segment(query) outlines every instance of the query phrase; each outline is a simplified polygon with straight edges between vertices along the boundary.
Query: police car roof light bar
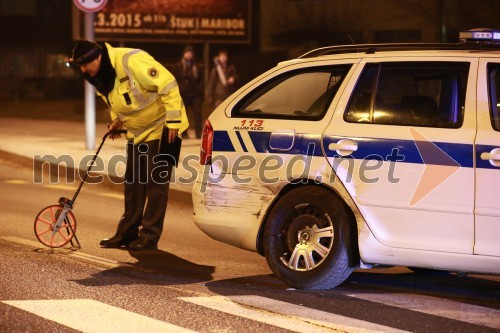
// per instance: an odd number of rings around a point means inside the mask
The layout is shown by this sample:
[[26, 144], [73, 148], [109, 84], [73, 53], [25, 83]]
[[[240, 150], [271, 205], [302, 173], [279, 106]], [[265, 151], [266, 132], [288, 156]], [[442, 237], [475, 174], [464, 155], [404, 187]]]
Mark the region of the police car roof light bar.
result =
[[298, 57], [299, 59], [316, 57], [324, 55], [329, 55], [351, 53], [362, 53], [371, 54], [384, 51], [405, 51], [428, 50], [469, 50], [473, 51], [490, 50], [500, 50], [500, 30], [484, 29], [471, 29], [473, 30], [463, 31], [459, 33], [460, 43], [392, 43], [370, 44], [360, 44], [348, 45], [328, 46], [312, 50]]
[[481, 28], [482, 29], [473, 29], [465, 31], [461, 31], [459, 34], [459, 39], [463, 42], [474, 42], [476, 43], [481, 42], [500, 43], [500, 30], [497, 30]]

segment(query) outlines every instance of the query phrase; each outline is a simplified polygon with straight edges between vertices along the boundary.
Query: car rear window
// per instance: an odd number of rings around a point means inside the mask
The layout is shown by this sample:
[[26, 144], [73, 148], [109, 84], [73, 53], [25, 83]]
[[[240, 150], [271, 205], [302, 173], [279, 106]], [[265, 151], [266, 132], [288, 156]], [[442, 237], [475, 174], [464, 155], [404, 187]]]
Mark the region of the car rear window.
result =
[[343, 118], [348, 122], [393, 125], [416, 126], [448, 128], [458, 128], [462, 126], [465, 97], [469, 67], [469, 63], [451, 62], [399, 62], [395, 63], [381, 63], [367, 64], [354, 90]]
[[232, 116], [237, 117], [246, 117], [294, 119], [315, 120], [321, 119], [324, 115], [343, 80], [351, 67], [351, 65], [342, 65], [338, 66], [314, 68], [305, 70], [293, 71], [276, 77], [259, 86], [238, 104], [233, 109]]

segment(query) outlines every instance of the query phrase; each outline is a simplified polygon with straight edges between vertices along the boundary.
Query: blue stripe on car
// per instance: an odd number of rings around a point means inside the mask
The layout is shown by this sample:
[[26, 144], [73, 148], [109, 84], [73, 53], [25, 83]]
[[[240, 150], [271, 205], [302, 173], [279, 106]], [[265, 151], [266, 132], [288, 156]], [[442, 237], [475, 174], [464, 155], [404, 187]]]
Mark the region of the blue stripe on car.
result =
[[[255, 148], [258, 153], [271, 153], [284, 154], [316, 156], [323, 156], [321, 145], [321, 136], [309, 134], [296, 134], [294, 144], [291, 149], [284, 151], [280, 149], [272, 149], [269, 144], [271, 135], [271, 132], [249, 132], [250, 137]], [[289, 132], [285, 134], [287, 141], [289, 136]]]
[[212, 148], [214, 152], [216, 151], [235, 152], [235, 148], [232, 144], [227, 131], [214, 131], [213, 141], [213, 145]]
[[[257, 153], [268, 153], [315, 156], [338, 157], [337, 151], [328, 149], [329, 144], [338, 142], [341, 139], [350, 139], [358, 144], [358, 150], [349, 156], [356, 159], [374, 159], [390, 161], [391, 160], [408, 163], [423, 164], [424, 162], [415, 142], [412, 140], [398, 140], [394, 139], [338, 137], [330, 136], [322, 138], [321, 135], [305, 134], [296, 134], [294, 144], [292, 148], [286, 151], [280, 150], [273, 150], [269, 144], [271, 132], [255, 132], [249, 131], [248, 133]], [[470, 144], [465, 144], [441, 142], [433, 142], [431, 143], [448, 155], [451, 159], [444, 158], [432, 155], [427, 157], [425, 163], [436, 165], [455, 165], [454, 160], [462, 167], [470, 168], [474, 167], [474, 145]], [[214, 136], [214, 143], [213, 150], [223, 152], [234, 152], [235, 150], [226, 131], [215, 131]], [[499, 146], [480, 145], [476, 145], [476, 167], [498, 169], [490, 164], [489, 161], [484, 161], [480, 159], [481, 152], [488, 152]], [[241, 134], [237, 133], [239, 139], [242, 144]], [[324, 154], [322, 149], [323, 145], [325, 149]]]
[[[372, 155], [380, 156], [385, 160], [390, 160], [397, 156], [402, 156], [402, 162], [411, 163], [423, 164], [424, 162], [415, 142], [412, 140], [401, 140], [373, 138], [348, 138], [358, 144], [358, 150], [349, 156], [358, 159], [369, 159]], [[468, 144], [457, 144], [437, 142], [431, 142], [462, 167], [473, 167], [473, 146]], [[426, 164], [445, 165], [457, 165], [439, 156], [435, 155], [429, 160], [424, 161]], [[346, 137], [325, 137], [325, 143], [326, 155], [333, 158], [337, 153], [326, 148], [330, 143], [334, 143]]]

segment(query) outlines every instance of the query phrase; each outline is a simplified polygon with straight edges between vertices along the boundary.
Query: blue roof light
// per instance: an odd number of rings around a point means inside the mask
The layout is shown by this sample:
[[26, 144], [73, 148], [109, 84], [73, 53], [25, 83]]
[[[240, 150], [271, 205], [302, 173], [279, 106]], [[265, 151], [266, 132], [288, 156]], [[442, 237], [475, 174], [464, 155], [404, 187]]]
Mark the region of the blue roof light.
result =
[[488, 42], [495, 42], [500, 43], [500, 30], [484, 29], [474, 29], [466, 31], [460, 31], [459, 36], [460, 40], [465, 42], [468, 41], [474, 41], [479, 42], [483, 41]]

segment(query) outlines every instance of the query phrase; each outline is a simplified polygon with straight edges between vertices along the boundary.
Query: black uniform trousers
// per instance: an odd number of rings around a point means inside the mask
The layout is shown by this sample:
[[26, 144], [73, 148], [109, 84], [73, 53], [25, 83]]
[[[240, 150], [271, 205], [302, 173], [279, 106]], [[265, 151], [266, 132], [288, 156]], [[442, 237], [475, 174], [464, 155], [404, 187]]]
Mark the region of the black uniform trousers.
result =
[[148, 239], [156, 244], [162, 233], [168, 198], [168, 193], [171, 175], [174, 165], [176, 165], [180, 153], [181, 141], [178, 137], [173, 143], [168, 143], [168, 130], [164, 129], [161, 141], [154, 140], [134, 145], [132, 141], [127, 143], [127, 160], [124, 189], [124, 212], [118, 224], [116, 235], [132, 240], [138, 237]]

